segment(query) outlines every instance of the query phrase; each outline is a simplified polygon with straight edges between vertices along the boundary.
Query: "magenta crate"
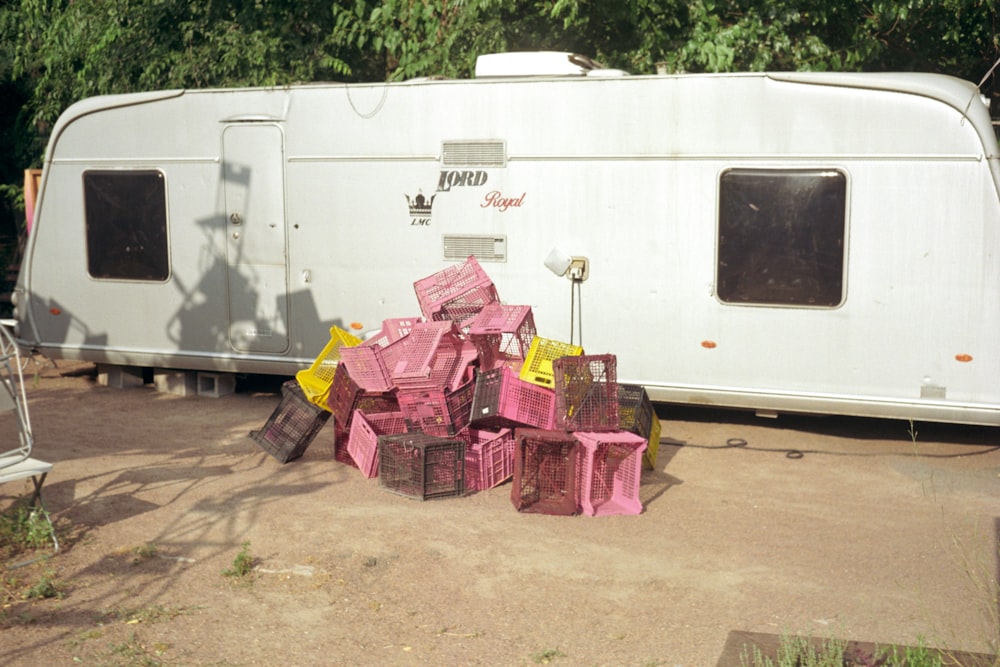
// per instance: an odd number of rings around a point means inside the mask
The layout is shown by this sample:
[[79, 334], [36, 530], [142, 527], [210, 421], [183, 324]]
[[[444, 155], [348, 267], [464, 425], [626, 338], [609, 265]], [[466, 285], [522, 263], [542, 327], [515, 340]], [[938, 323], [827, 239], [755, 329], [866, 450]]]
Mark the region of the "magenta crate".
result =
[[464, 457], [465, 443], [461, 438], [448, 439], [420, 433], [379, 436], [379, 486], [393, 493], [420, 500], [464, 495]]
[[573, 434], [582, 444], [578, 474], [579, 501], [583, 513], [590, 516], [611, 515], [633, 515], [642, 513], [642, 504], [639, 498], [639, 492], [643, 453], [648, 443], [643, 437], [629, 432], [607, 433], [578, 433]]
[[579, 512], [577, 488], [578, 478], [579, 451], [582, 446], [573, 435], [562, 431], [534, 429], [516, 429], [514, 437], [514, 459], [511, 501], [519, 512], [559, 515], [573, 515]]
[[479, 351], [481, 370], [491, 370], [501, 365], [515, 366], [519, 368], [526, 356], [536, 332], [531, 306], [510, 306], [496, 303], [485, 306], [472, 321], [469, 327], [469, 335]]
[[353, 415], [355, 410], [360, 409], [370, 413], [392, 412], [400, 410], [398, 401], [393, 392], [370, 392], [363, 389], [351, 376], [345, 365], [338, 365], [330, 387], [327, 404], [328, 409], [335, 419], [335, 426], [338, 431], [348, 435]]
[[379, 413], [367, 414], [362, 411], [356, 411], [353, 418], [347, 443], [347, 450], [351, 458], [365, 477], [370, 478], [376, 477], [378, 473], [378, 436], [405, 433], [408, 428], [402, 412]]
[[436, 436], [449, 436], [455, 433], [448, 411], [444, 389], [423, 389], [421, 390], [404, 390], [399, 392], [397, 397], [400, 403], [400, 408], [410, 431], [423, 433]]
[[452, 266], [415, 282], [414, 287], [421, 311], [425, 318], [436, 320], [450, 320], [458, 322], [469, 319], [481, 310], [484, 305], [498, 301], [496, 289], [493, 283], [474, 257], [470, 256], [464, 263]]
[[289, 380], [282, 385], [282, 398], [261, 430], [252, 431], [249, 435], [260, 447], [282, 464], [302, 456], [317, 434], [326, 423], [331, 414], [309, 401], [296, 380]]
[[615, 354], [567, 356], [553, 360], [555, 403], [555, 427], [570, 431], [595, 431], [602, 432], [619, 430], [618, 393]]
[[359, 467], [347, 450], [347, 445], [349, 434], [338, 432], [335, 442], [334, 455], [335, 460], [341, 463], [355, 468]]
[[554, 424], [555, 394], [551, 389], [520, 380], [514, 371], [505, 366], [477, 375], [475, 393], [471, 410], [470, 423], [473, 427], [496, 430], [502, 428], [519, 427], [533, 427], [543, 429], [552, 429]]
[[474, 492], [493, 488], [512, 478], [513, 472], [514, 432], [510, 429], [503, 429], [498, 432], [464, 428], [457, 434], [466, 442], [465, 459], [465, 487], [467, 492]]
[[442, 389], [402, 390], [396, 395], [410, 430], [438, 436], [451, 436], [468, 425], [475, 387], [474, 383], [470, 382], [454, 391], [447, 391]]

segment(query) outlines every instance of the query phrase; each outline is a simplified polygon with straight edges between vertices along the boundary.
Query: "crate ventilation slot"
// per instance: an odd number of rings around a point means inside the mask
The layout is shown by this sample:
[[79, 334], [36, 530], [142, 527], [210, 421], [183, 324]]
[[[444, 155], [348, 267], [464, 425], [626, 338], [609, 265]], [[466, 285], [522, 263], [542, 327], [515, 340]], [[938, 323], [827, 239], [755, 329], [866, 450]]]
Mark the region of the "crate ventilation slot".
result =
[[446, 167], [506, 167], [506, 149], [504, 141], [444, 141], [442, 145], [442, 165]]
[[487, 235], [443, 235], [444, 260], [449, 261], [464, 261], [471, 255], [476, 257], [477, 261], [492, 262], [506, 262], [507, 250], [507, 240], [505, 236]]

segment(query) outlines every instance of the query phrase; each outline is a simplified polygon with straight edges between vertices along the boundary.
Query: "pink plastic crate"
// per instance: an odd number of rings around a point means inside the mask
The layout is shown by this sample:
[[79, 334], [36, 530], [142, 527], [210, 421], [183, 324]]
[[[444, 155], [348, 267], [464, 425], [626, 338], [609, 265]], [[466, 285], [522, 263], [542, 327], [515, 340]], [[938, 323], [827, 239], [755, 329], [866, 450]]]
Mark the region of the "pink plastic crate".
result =
[[469, 334], [479, 353], [481, 369], [485, 371], [492, 370], [501, 365], [520, 368], [526, 356], [536, 332], [532, 311], [529, 306], [511, 306], [500, 304], [490, 304], [485, 306], [472, 321], [469, 327]]
[[[398, 342], [400, 352], [393, 365], [389, 368], [392, 379], [397, 383], [412, 381], [426, 382], [430, 378], [438, 354], [448, 355], [449, 351], [454, 355], [454, 344], [444, 338], [451, 335], [454, 330], [453, 324], [449, 322], [428, 322], [415, 325], [409, 334]], [[443, 352], [441, 349], [444, 340]]]
[[553, 360], [554, 390], [556, 399], [555, 416], [555, 427], [569, 431], [596, 431], [603, 432], [619, 430], [619, 402], [615, 354], [567, 356]]
[[524, 426], [546, 429], [552, 429], [554, 423], [555, 393], [550, 389], [520, 380], [511, 369], [503, 367], [477, 374], [475, 395], [472, 405], [470, 424], [475, 428], [495, 429]]
[[378, 436], [403, 433], [407, 432], [407, 425], [402, 412], [398, 412], [367, 414], [362, 411], [356, 411], [353, 417], [346, 448], [352, 460], [366, 478], [376, 477], [378, 473]]
[[498, 301], [495, 287], [474, 256], [470, 256], [464, 263], [452, 266], [415, 282], [414, 287], [421, 311], [426, 318], [434, 320], [448, 320], [460, 322], [470, 319], [486, 305]]
[[392, 382], [401, 390], [440, 389], [455, 390], [470, 378], [469, 367], [477, 363], [478, 355], [474, 345], [460, 337], [453, 323], [435, 323], [419, 324], [408, 336], [392, 346], [400, 345], [402, 351], [394, 367]]
[[457, 434], [466, 442], [465, 457], [465, 487], [467, 492], [475, 492], [492, 488], [512, 478], [513, 472], [514, 434], [511, 429], [503, 429], [498, 432], [464, 428]]
[[432, 314], [432, 319], [443, 321], [452, 321], [458, 324], [462, 330], [468, 329], [474, 317], [478, 315], [485, 306], [499, 302], [496, 288], [491, 284], [473, 288], [465, 292], [443, 304], [438, 311]]
[[409, 334], [415, 324], [423, 321], [422, 318], [414, 317], [409, 318], [395, 318], [383, 320], [382, 326], [379, 332], [364, 341], [363, 345], [380, 347], [384, 348]]
[[[372, 345], [361, 345], [342, 349], [340, 362], [347, 370], [355, 382], [362, 388], [369, 391], [387, 391], [392, 389], [393, 385], [392, 380], [384, 362], [382, 348]], [[347, 354], [343, 353], [348, 350]]]
[[628, 432], [610, 433], [577, 433], [573, 434], [582, 446], [578, 468], [578, 481], [579, 501], [582, 512], [588, 516], [641, 514], [642, 508], [639, 493], [642, 459], [647, 443], [643, 437]]

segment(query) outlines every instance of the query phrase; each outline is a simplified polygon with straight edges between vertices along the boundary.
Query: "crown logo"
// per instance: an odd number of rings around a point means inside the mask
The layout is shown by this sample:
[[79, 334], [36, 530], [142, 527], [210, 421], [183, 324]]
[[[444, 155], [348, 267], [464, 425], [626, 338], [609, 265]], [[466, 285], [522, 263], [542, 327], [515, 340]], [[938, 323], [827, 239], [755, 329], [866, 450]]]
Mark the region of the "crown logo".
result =
[[407, 200], [411, 217], [430, 217], [432, 208], [433, 201], [436, 195], [432, 195], [428, 200], [422, 193], [419, 193], [412, 198], [408, 195], [404, 195]]

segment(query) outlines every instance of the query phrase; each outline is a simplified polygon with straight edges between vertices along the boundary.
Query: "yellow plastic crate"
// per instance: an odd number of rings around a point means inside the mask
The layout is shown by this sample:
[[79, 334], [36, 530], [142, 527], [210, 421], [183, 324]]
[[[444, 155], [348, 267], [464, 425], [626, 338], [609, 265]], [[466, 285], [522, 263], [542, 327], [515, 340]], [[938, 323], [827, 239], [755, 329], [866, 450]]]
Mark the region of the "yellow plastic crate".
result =
[[331, 338], [321, 353], [312, 364], [310, 368], [301, 370], [296, 374], [296, 378], [307, 399], [314, 404], [325, 410], [329, 410], [327, 403], [329, 393], [340, 357], [340, 348], [360, 345], [363, 340], [336, 326], [330, 328]]
[[650, 434], [647, 446], [643, 456], [644, 467], [651, 470], [655, 469], [657, 453], [660, 442], [662, 428], [660, 420], [654, 413], [651, 422]]
[[555, 383], [552, 363], [555, 359], [566, 356], [581, 356], [584, 348], [559, 341], [535, 336], [532, 341], [519, 375], [520, 380], [552, 389]]

